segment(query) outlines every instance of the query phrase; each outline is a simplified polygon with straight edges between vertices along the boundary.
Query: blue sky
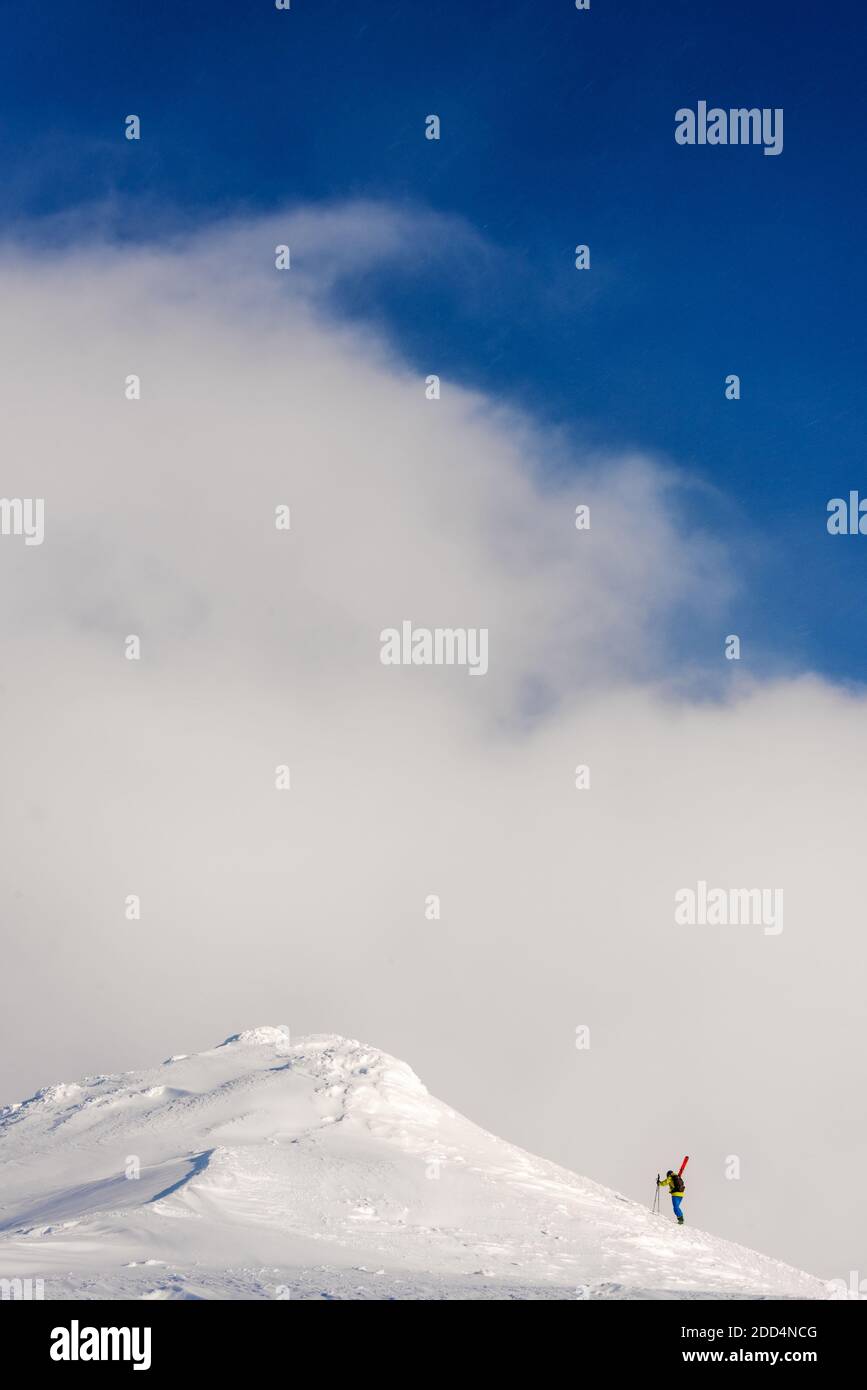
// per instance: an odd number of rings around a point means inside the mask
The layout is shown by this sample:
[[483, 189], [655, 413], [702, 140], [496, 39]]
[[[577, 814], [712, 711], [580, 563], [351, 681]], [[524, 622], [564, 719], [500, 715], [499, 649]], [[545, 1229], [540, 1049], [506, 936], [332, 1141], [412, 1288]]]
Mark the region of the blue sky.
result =
[[[583, 14], [568, 0], [447, 0], [432, 5], [389, 0], [294, 0], [290, 13], [275, 12], [271, 0], [95, 3], [72, 6], [3, 5], [0, 53], [0, 219], [4, 230], [57, 236], [54, 213], [109, 204], [117, 235], [147, 238], [232, 213], [359, 196], [459, 215], [491, 243], [489, 256], [433, 247], [430, 266], [372, 268], [341, 288], [341, 308], [383, 322], [414, 364], [516, 401], [581, 442], [613, 450], [634, 445], [692, 471], [719, 491], [683, 491], [683, 525], [704, 527], [731, 545], [745, 585], [722, 622], [743, 637], [745, 662], [758, 673], [809, 666], [840, 678], [867, 679], [867, 628], [863, 600], [867, 537], [830, 538], [825, 527], [827, 499], [867, 486], [864, 464], [864, 80], [867, 28], [860, 5], [741, 0], [723, 6], [598, 0]], [[769, 159], [757, 148], [685, 148], [674, 143], [674, 111], [703, 99], [721, 106], [783, 107], [784, 153]], [[714, 660], [722, 645], [717, 617], [682, 636], [685, 657]], [[142, 142], [123, 139], [123, 118], [132, 111], [143, 118]], [[591, 245], [592, 270], [578, 274], [571, 251], [578, 241]], [[726, 402], [723, 379], [732, 371], [742, 377], [742, 400]], [[424, 140], [424, 117], [434, 111], [443, 120], [440, 142]]]

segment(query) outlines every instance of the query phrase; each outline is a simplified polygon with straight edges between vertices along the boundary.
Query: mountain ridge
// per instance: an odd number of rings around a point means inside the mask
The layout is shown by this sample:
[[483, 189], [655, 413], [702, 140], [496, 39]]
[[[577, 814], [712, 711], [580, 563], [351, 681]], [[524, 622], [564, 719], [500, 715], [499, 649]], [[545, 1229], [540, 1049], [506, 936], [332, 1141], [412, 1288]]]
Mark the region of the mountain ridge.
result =
[[824, 1282], [774, 1259], [651, 1213], [630, 1199], [490, 1134], [429, 1093], [409, 1065], [378, 1049], [331, 1033], [293, 1039], [285, 1026], [244, 1029], [204, 1052], [174, 1055], [156, 1067], [56, 1083], [0, 1111], [0, 1275], [43, 1279], [48, 1298], [829, 1298]]

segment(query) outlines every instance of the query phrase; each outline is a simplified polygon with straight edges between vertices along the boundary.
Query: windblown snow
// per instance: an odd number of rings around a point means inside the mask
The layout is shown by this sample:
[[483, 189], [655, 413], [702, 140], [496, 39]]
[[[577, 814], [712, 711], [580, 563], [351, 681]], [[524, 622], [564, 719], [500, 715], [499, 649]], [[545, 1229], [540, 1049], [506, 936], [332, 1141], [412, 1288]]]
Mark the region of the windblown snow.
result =
[[343, 1299], [829, 1297], [825, 1283], [781, 1263], [687, 1226], [681, 1228], [634, 1202], [491, 1135], [431, 1096], [407, 1064], [356, 1041], [320, 1034], [292, 1042], [285, 1028], [261, 1027], [234, 1036], [209, 1052], [171, 1057], [155, 1070], [91, 1077], [79, 1083], [54, 1085], [0, 1112], [0, 1278], [43, 1280], [45, 1298], [196, 1299], [268, 1298]]

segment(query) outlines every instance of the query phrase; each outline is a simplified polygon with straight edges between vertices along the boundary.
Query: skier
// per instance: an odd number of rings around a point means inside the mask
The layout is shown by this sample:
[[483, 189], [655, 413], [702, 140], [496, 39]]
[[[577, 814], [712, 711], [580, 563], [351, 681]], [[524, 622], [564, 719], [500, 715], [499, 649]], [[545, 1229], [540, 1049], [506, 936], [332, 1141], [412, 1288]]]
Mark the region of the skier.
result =
[[670, 1190], [674, 1214], [679, 1224], [684, 1224], [684, 1217], [681, 1210], [681, 1204], [685, 1194], [685, 1184], [680, 1172], [676, 1173], [669, 1169], [664, 1179], [657, 1178], [657, 1187], [666, 1187]]

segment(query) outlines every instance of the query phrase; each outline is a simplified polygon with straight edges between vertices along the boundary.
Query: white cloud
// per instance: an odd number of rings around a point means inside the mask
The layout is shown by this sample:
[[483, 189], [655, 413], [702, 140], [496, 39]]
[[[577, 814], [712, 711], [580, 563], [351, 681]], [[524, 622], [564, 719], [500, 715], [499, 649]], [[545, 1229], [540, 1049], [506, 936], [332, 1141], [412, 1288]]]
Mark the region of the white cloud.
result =
[[[737, 590], [726, 548], [681, 526], [677, 472], [647, 457], [571, 458], [565, 441], [443, 374], [443, 399], [427, 402], [422, 379], [371, 329], [337, 322], [328, 289], [383, 258], [410, 263], [445, 240], [466, 258], [491, 254], [459, 224], [365, 204], [236, 224], [159, 249], [75, 246], [55, 259], [8, 247], [2, 258], [3, 495], [45, 497], [46, 541], [38, 549], [0, 538], [3, 630], [5, 919], [12, 924], [6, 976], [19, 1051], [3, 1050], [2, 1083], [7, 1099], [50, 1081], [206, 1045], [236, 1028], [287, 1018], [295, 1030], [355, 1033], [411, 1061], [434, 1089], [495, 1130], [631, 1192], [681, 1145], [693, 1148], [694, 1218], [827, 1274], [846, 1274], [858, 1246], [851, 1226], [832, 1240], [820, 1212], [799, 1199], [832, 1148], [836, 1187], [855, 1186], [866, 1134], [857, 1107], [862, 946], [857, 875], [864, 702], [811, 679], [745, 689], [737, 702], [679, 697], [669, 632], [690, 613], [706, 618]], [[786, 928], [780, 938], [696, 928], [673, 941], [673, 893], [697, 880], [785, 888]], [[490, 674], [476, 681], [459, 669], [389, 669], [379, 663], [379, 632], [408, 618], [420, 625], [489, 628]], [[142, 894], [142, 923], [123, 921], [125, 894]], [[272, 269], [277, 243], [293, 245], [293, 271]], [[273, 791], [274, 765], [291, 764], [292, 792]], [[721, 1179], [726, 1154], [742, 1155], [741, 1183]], [[141, 634], [143, 661], [123, 660], [126, 634]], [[443, 896], [442, 922], [423, 918], [426, 894]], [[592, 790], [574, 791], [575, 764], [591, 764]], [[574, 531], [577, 503], [592, 505], [591, 532]], [[291, 533], [272, 527], [277, 504], [291, 504]], [[142, 376], [142, 401], [123, 399], [129, 372]], [[571, 1045], [578, 1023], [591, 1026], [590, 1053]]]

